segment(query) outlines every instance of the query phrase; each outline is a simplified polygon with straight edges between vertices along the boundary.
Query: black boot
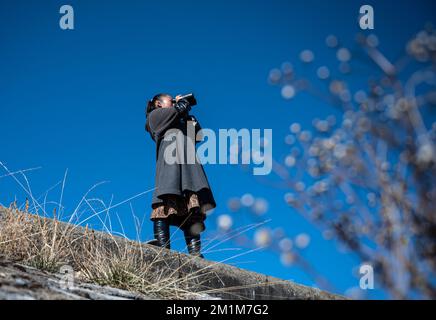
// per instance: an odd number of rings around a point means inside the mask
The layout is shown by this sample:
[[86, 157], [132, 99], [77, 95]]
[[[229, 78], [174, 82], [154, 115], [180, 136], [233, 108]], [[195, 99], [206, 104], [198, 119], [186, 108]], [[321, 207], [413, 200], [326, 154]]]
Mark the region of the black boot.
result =
[[200, 257], [200, 258], [204, 258], [204, 257], [201, 253], [201, 245], [200, 234], [196, 235], [192, 234], [189, 229], [188, 230], [184, 230], [184, 235], [185, 239], [188, 249], [189, 254]]
[[170, 250], [170, 239], [169, 224], [167, 219], [155, 219], [153, 222], [154, 236], [156, 240], [156, 245], [160, 247], [165, 247]]

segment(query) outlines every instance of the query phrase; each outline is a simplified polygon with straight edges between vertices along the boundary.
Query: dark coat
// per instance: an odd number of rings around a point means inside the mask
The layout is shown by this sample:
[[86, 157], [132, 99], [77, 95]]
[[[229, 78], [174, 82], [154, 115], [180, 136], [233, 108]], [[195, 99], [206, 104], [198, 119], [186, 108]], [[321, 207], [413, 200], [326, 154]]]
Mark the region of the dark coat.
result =
[[[183, 195], [187, 191], [192, 191], [198, 194], [203, 213], [217, 206], [215, 201], [203, 167], [195, 156], [195, 164], [187, 164], [187, 120], [197, 120], [186, 112], [180, 113], [173, 107], [167, 108], [158, 108], [150, 112], [147, 117], [146, 126], [152, 138], [156, 143], [156, 159], [155, 190], [153, 194], [152, 205], [162, 203], [161, 195], [170, 194]], [[164, 152], [166, 147], [176, 142], [170, 141], [166, 141], [163, 139], [166, 132], [173, 128], [183, 131], [183, 136], [185, 148], [185, 163], [180, 163], [168, 164], [164, 159]], [[198, 124], [195, 128], [196, 134], [200, 128]]]

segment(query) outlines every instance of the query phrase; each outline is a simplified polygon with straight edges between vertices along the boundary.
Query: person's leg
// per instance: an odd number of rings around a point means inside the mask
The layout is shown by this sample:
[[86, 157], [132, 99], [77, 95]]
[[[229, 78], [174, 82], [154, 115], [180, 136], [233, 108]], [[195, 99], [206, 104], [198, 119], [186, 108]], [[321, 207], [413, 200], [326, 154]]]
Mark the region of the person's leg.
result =
[[205, 228], [204, 223], [201, 219], [199, 215], [199, 211], [196, 207], [191, 214], [192, 216], [188, 220], [185, 227], [183, 229], [186, 245], [187, 245], [189, 254], [198, 256], [204, 259], [204, 257], [201, 253], [201, 233]]
[[189, 254], [197, 256], [204, 258], [204, 257], [201, 253], [201, 239], [200, 234], [193, 234], [190, 230], [190, 228], [184, 230], [184, 235], [185, 239], [188, 249]]
[[157, 241], [157, 246], [161, 247], [165, 247], [169, 249], [170, 249], [170, 231], [169, 229], [170, 225], [168, 219], [164, 218], [161, 218], [153, 220], [153, 224], [154, 236]]

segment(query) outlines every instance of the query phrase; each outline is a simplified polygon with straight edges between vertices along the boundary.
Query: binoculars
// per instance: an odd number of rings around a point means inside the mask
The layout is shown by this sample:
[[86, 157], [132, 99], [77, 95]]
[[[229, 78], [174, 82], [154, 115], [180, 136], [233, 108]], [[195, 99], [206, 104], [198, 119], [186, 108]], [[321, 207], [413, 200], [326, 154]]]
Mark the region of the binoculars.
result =
[[[184, 99], [188, 101], [188, 102], [191, 107], [197, 104], [197, 102], [195, 98], [193, 93], [189, 93], [189, 94], [184, 95], [180, 97], [180, 99]], [[176, 102], [176, 100], [174, 99], [172, 101], [174, 105]]]

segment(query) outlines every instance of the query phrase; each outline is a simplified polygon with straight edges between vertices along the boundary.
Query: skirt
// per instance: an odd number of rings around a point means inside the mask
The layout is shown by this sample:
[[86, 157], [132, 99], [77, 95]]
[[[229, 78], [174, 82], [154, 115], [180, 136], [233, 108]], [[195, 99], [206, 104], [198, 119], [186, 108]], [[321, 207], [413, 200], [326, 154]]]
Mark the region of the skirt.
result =
[[150, 218], [151, 221], [158, 219], [168, 219], [170, 225], [176, 226], [183, 230], [195, 229], [195, 233], [200, 233], [206, 229], [204, 222], [206, 218], [206, 213], [198, 195], [194, 192], [189, 192], [182, 196], [173, 194], [167, 194], [160, 197], [164, 200], [161, 203], [152, 205], [152, 210]]

